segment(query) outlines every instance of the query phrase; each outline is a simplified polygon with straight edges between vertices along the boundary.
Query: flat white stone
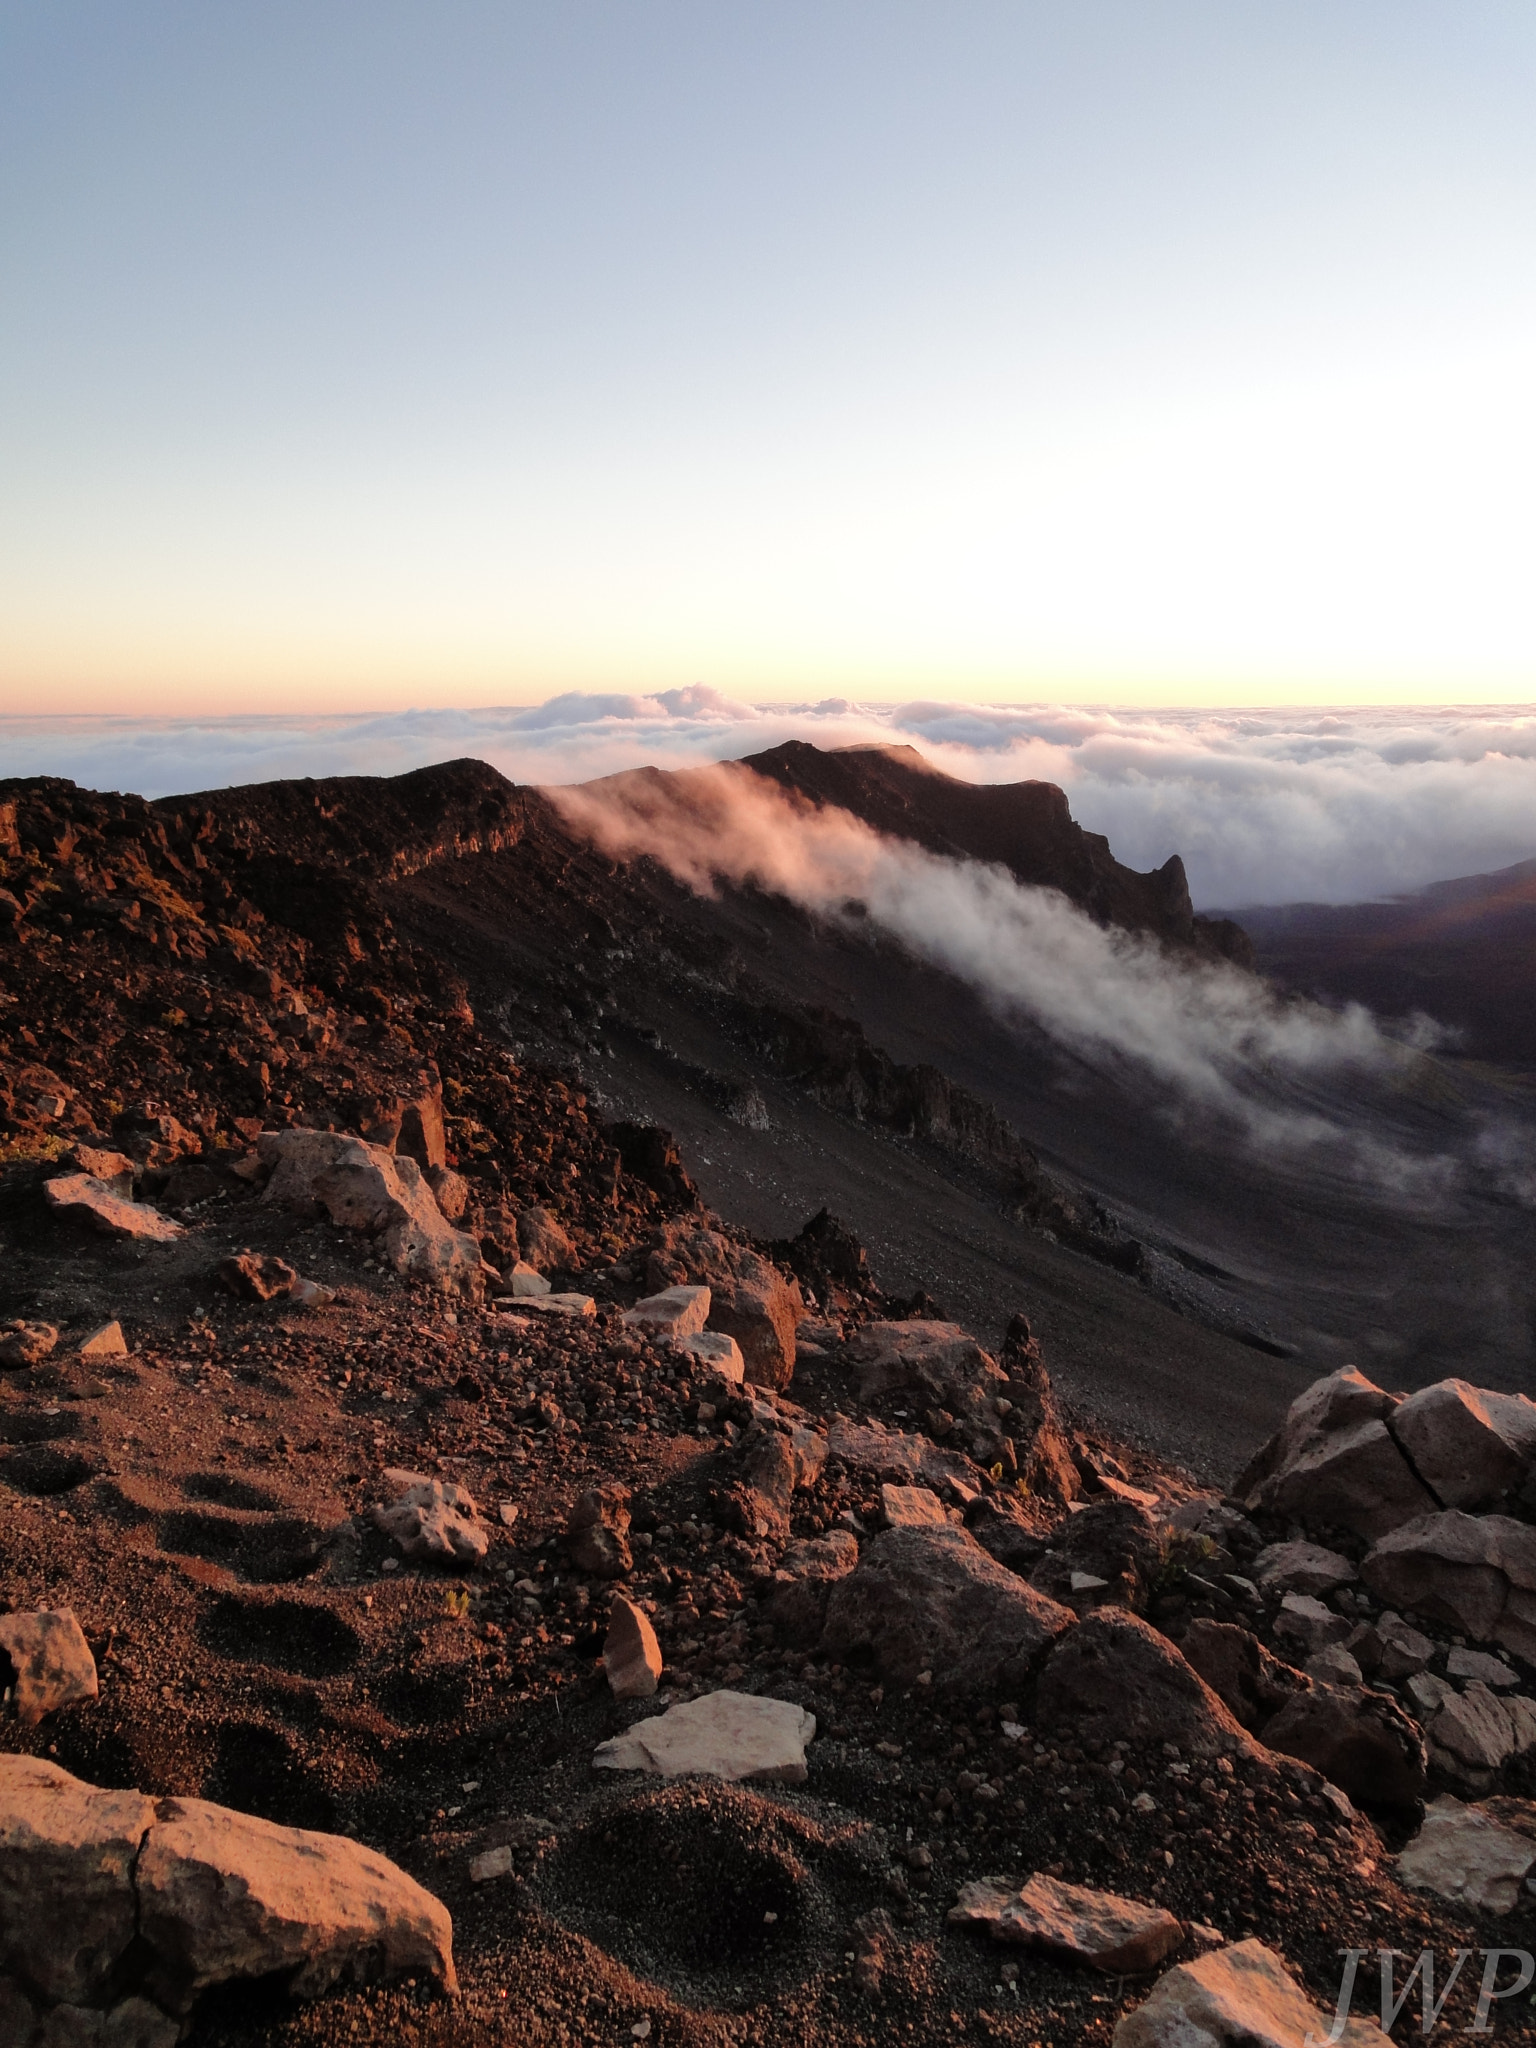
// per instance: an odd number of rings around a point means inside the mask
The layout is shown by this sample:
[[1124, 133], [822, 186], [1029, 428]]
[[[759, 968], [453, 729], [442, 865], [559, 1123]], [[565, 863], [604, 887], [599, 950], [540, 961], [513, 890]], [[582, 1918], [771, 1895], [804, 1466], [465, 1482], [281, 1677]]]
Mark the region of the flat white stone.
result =
[[738, 1386], [745, 1383], [745, 1358], [735, 1338], [724, 1333], [705, 1330], [686, 1334], [674, 1340], [676, 1349], [707, 1366], [721, 1379]]
[[676, 1338], [702, 1333], [712, 1305], [712, 1293], [708, 1286], [690, 1286], [678, 1285], [642, 1299], [624, 1314], [623, 1321], [628, 1326]]
[[596, 1303], [593, 1297], [573, 1292], [569, 1293], [552, 1293], [542, 1296], [533, 1295], [520, 1298], [521, 1309], [592, 1320], [596, 1315]]
[[669, 1778], [695, 1774], [733, 1781], [749, 1779], [802, 1784], [807, 1776], [805, 1748], [816, 1732], [816, 1717], [790, 1702], [721, 1690], [675, 1706], [598, 1746], [593, 1759], [596, 1768], [646, 1771]]
[[1305, 2048], [1307, 2044], [1338, 2039], [1344, 2048], [1389, 2048], [1388, 2038], [1373, 2019], [1350, 2018], [1339, 2037], [1332, 2034], [1332, 2014], [1324, 2015], [1295, 1980], [1281, 1957], [1252, 1937], [1171, 1969], [1161, 1978], [1146, 2001], [1121, 2019], [1113, 2036], [1114, 2048]]
[[1466, 1805], [1447, 1793], [1428, 1806], [1420, 1831], [1395, 1860], [1396, 1875], [1404, 1886], [1498, 1914], [1510, 1911], [1519, 1901], [1522, 1883], [1536, 1861], [1536, 1840], [1500, 1823], [1476, 1805]]

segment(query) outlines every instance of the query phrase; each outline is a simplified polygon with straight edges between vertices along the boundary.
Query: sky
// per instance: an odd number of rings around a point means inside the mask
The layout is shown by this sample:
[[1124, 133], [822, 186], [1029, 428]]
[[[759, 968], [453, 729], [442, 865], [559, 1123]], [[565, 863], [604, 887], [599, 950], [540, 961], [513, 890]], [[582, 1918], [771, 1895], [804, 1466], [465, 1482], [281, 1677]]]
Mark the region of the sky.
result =
[[[1360, 707], [1516, 704], [1536, 697], [1536, 511], [1536, 9], [1486, 0], [1092, 0], [1062, 5], [548, 0], [270, 0], [246, 5], [0, 1], [0, 714], [210, 722], [275, 714], [291, 737], [331, 714], [427, 720], [563, 698], [707, 691], [756, 711], [845, 697], [886, 721], [913, 704], [1153, 711], [1352, 706], [1347, 753], [1381, 763], [1393, 743]], [[1165, 718], [1154, 747], [1210, 763], [1246, 759], [1273, 782], [1278, 739]], [[1463, 851], [1476, 864], [1505, 827], [1466, 810]], [[0, 732], [0, 770], [33, 758], [17, 726]], [[1153, 801], [1115, 813], [1151, 842]], [[1414, 744], [1455, 748], [1432, 718]], [[1080, 794], [1099, 790], [1073, 741]]]

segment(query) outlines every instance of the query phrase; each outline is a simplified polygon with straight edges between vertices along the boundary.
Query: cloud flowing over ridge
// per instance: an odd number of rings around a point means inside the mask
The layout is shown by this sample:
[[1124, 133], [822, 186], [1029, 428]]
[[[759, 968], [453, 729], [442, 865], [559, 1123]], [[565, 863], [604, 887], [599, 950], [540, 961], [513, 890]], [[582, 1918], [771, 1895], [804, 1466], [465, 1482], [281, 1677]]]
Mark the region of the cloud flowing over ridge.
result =
[[1357, 1005], [1336, 1013], [1306, 1001], [1279, 999], [1262, 981], [1225, 963], [1178, 959], [1147, 938], [1098, 925], [1056, 891], [1021, 884], [1002, 867], [938, 856], [907, 841], [888, 840], [845, 811], [816, 807], [741, 767], [721, 766], [665, 774], [640, 771], [550, 793], [570, 826], [615, 858], [653, 857], [690, 888], [707, 895], [721, 881], [762, 886], [829, 920], [867, 918], [918, 957], [967, 981], [1005, 1018], [1027, 1019], [1098, 1068], [1133, 1070], [1159, 1084], [1170, 1107], [1203, 1111], [1266, 1150], [1328, 1147], [1354, 1170], [1399, 1188], [1425, 1192], [1451, 1169], [1449, 1160], [1415, 1160], [1307, 1105], [1307, 1084], [1335, 1075], [1386, 1076], [1414, 1058]]
[[1536, 855], [1536, 707], [1298, 711], [1168, 712], [921, 702], [885, 707], [834, 699], [798, 706], [751, 706], [700, 685], [650, 695], [567, 693], [536, 707], [392, 713], [361, 717], [202, 720], [0, 719], [0, 773], [67, 775], [90, 786], [169, 794], [286, 776], [389, 773], [469, 754], [488, 760], [517, 782], [578, 782], [648, 763], [673, 768], [732, 758], [799, 737], [820, 745], [912, 743], [943, 770], [977, 782], [1038, 778], [1062, 784], [1081, 823], [1106, 835], [1119, 859], [1146, 870], [1181, 852], [1198, 908], [1310, 900], [1346, 902], [1411, 890], [1440, 879], [1497, 868]]

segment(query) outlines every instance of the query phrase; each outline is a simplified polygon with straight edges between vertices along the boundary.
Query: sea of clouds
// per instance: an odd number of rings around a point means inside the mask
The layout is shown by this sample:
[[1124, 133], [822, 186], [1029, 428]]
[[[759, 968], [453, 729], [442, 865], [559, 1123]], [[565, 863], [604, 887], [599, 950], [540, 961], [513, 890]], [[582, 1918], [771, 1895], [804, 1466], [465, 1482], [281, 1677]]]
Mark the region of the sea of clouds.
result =
[[923, 701], [884, 706], [837, 699], [796, 706], [752, 706], [701, 685], [646, 696], [569, 692], [535, 707], [216, 719], [0, 718], [0, 775], [63, 774], [86, 786], [165, 796], [281, 777], [389, 773], [472, 754], [520, 782], [571, 784], [640, 766], [685, 767], [731, 759], [799, 737], [821, 745], [912, 744], [937, 767], [977, 782], [1040, 778], [1062, 784], [1082, 824], [1107, 836], [1117, 857], [1142, 870], [1182, 853], [1197, 907], [1209, 909], [1305, 900], [1343, 902], [1388, 895], [1536, 857], [1536, 707], [1240, 711], [1149, 711]]

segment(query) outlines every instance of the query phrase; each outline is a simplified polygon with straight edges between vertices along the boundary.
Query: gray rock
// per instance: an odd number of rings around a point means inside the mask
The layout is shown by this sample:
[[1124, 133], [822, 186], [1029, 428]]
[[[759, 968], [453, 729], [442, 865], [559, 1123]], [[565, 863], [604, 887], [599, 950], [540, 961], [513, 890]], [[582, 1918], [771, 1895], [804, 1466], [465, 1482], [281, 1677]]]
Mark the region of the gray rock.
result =
[[517, 1220], [518, 1245], [523, 1259], [541, 1273], [560, 1271], [570, 1272], [576, 1270], [576, 1253], [569, 1237], [553, 1213], [545, 1207], [535, 1205], [520, 1211]]
[[1425, 1515], [1379, 1539], [1361, 1567], [1364, 1580], [1381, 1598], [1412, 1609], [1478, 1641], [1500, 1640], [1521, 1655], [1528, 1630], [1516, 1594], [1536, 1594], [1536, 1529], [1501, 1515], [1474, 1517], [1458, 1510]]
[[1387, 1610], [1381, 1614], [1375, 1625], [1379, 1648], [1375, 1674], [1388, 1682], [1399, 1681], [1426, 1669], [1434, 1654], [1435, 1646], [1431, 1640], [1393, 1611]]
[[1307, 1658], [1304, 1667], [1305, 1674], [1321, 1684], [1357, 1689], [1362, 1683], [1363, 1674], [1359, 1663], [1341, 1643], [1334, 1643], [1317, 1650]]
[[966, 1695], [1000, 1686], [1011, 1691], [1023, 1683], [1044, 1651], [1074, 1622], [1071, 1612], [1032, 1589], [993, 1559], [961, 1528], [902, 1528], [885, 1531], [868, 1545], [856, 1570], [831, 1588], [820, 1652], [846, 1662], [857, 1653], [870, 1653], [885, 1682], [906, 1688], [928, 1670], [936, 1693]]
[[1411, 1470], [1384, 1422], [1368, 1419], [1320, 1438], [1288, 1460], [1262, 1488], [1260, 1504], [1277, 1515], [1292, 1516], [1309, 1525], [1345, 1527], [1370, 1538], [1380, 1536], [1434, 1509], [1434, 1500]]
[[1519, 1682], [1517, 1675], [1503, 1660], [1493, 1655], [1459, 1646], [1453, 1646], [1447, 1656], [1447, 1674], [1452, 1679], [1475, 1679], [1496, 1688], [1515, 1687]]
[[1358, 1575], [1355, 1566], [1345, 1557], [1320, 1545], [1305, 1541], [1290, 1541], [1267, 1546], [1253, 1559], [1251, 1573], [1256, 1582], [1267, 1591], [1308, 1595], [1321, 1595], [1354, 1583]]
[[1536, 1864], [1536, 1807], [1529, 1807], [1528, 1832], [1520, 1832], [1481, 1806], [1466, 1804], [1446, 1793], [1428, 1805], [1420, 1831], [1395, 1860], [1393, 1868], [1399, 1882], [1410, 1889], [1432, 1892], [1457, 1904], [1499, 1914], [1510, 1912], [1520, 1901], [1523, 1882]]
[[73, 1611], [66, 1609], [0, 1615], [0, 1648], [15, 1671], [10, 1690], [11, 1704], [23, 1726], [34, 1726], [47, 1714], [98, 1696], [98, 1677], [94, 1659]]
[[1536, 1404], [1523, 1396], [1483, 1391], [1460, 1379], [1448, 1379], [1418, 1391], [1393, 1412], [1390, 1429], [1442, 1506], [1449, 1508], [1470, 1508], [1489, 1503], [1520, 1483], [1536, 1456]]
[[720, 1332], [704, 1330], [675, 1339], [676, 1349], [697, 1362], [720, 1379], [739, 1387], [745, 1383], [745, 1363], [744, 1356], [735, 1338]]
[[790, 1702], [721, 1690], [670, 1708], [662, 1715], [637, 1723], [625, 1733], [599, 1745], [593, 1758], [595, 1768], [644, 1771], [670, 1778], [697, 1774], [732, 1781], [751, 1780], [797, 1784], [806, 1781], [805, 1748], [816, 1732], [816, 1717]]
[[1480, 1681], [1472, 1681], [1461, 1694], [1453, 1692], [1443, 1700], [1426, 1729], [1434, 1748], [1444, 1752], [1471, 1771], [1497, 1773], [1510, 1758], [1531, 1744], [1531, 1730], [1524, 1716], [1514, 1709], [1514, 1701], [1500, 1698]]
[[375, 1525], [392, 1538], [406, 1556], [450, 1564], [473, 1565], [483, 1559], [489, 1549], [489, 1532], [481, 1520], [476, 1502], [464, 1487], [417, 1473], [391, 1468], [383, 1476], [394, 1497], [389, 1504], [373, 1509]]
[[1284, 1597], [1273, 1622], [1276, 1635], [1301, 1644], [1309, 1655], [1330, 1644], [1342, 1642], [1351, 1632], [1353, 1625], [1312, 1596], [1292, 1593]]

